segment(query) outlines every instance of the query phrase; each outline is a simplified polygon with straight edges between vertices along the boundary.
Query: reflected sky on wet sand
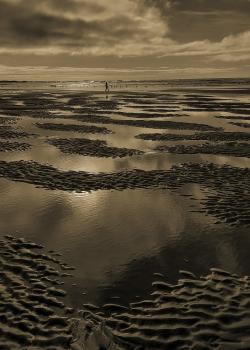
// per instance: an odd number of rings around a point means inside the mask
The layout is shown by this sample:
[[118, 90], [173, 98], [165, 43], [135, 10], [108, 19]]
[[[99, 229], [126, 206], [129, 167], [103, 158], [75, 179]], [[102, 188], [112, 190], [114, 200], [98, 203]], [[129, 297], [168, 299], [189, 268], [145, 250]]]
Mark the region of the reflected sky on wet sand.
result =
[[[225, 224], [215, 224], [216, 219], [198, 211], [201, 209], [199, 201], [204, 195], [198, 185], [189, 185], [177, 191], [155, 189], [151, 190], [98, 191], [89, 193], [54, 191], [36, 188], [32, 185], [15, 182], [5, 179], [0, 179], [0, 217], [0, 235], [12, 234], [30, 239], [35, 242], [44, 244], [47, 250], [53, 249], [63, 254], [63, 260], [76, 268], [73, 278], [66, 281], [65, 287], [69, 292], [69, 299], [71, 303], [78, 306], [85, 302], [107, 302], [117, 295], [125, 304], [137, 295], [146, 296], [155, 272], [162, 272], [169, 280], [176, 281], [180, 269], [190, 270], [198, 274], [206, 274], [209, 268], [214, 266], [242, 274], [250, 274], [247, 254], [250, 238], [246, 227], [231, 227]], [[0, 152], [0, 159], [5, 161], [24, 160], [34, 160], [40, 163], [47, 163], [63, 170], [71, 170], [95, 172], [105, 172], [118, 171], [126, 169], [163, 170], [182, 163], [212, 162], [218, 165], [229, 164], [236, 167], [249, 167], [249, 158], [198, 154], [190, 155], [166, 154], [154, 151], [155, 147], [162, 144], [186, 143], [186, 141], [168, 142], [146, 141], [134, 137], [138, 134], [160, 132], [183, 134], [194, 134], [192, 130], [157, 129], [119, 125], [103, 125], [114, 132], [107, 135], [91, 135], [62, 131], [43, 130], [35, 126], [35, 122], [48, 122], [70, 124], [82, 124], [75, 119], [42, 119], [22, 116], [17, 123], [17, 127], [38, 135], [25, 140], [33, 146], [24, 152]], [[113, 159], [65, 154], [46, 142], [46, 137], [69, 137], [107, 140], [108, 146], [133, 148], [144, 151], [144, 155]], [[226, 131], [246, 131], [239, 127], [229, 124], [227, 119], [214, 118], [224, 112], [187, 112], [188, 116], [161, 119], [205, 124], [221, 127]], [[108, 114], [114, 118], [129, 119], [113, 111]], [[67, 104], [69, 100], [57, 93], [62, 104]], [[132, 106], [128, 110], [124, 104], [118, 111], [133, 111]], [[232, 99], [241, 100], [241, 97], [232, 95]]]

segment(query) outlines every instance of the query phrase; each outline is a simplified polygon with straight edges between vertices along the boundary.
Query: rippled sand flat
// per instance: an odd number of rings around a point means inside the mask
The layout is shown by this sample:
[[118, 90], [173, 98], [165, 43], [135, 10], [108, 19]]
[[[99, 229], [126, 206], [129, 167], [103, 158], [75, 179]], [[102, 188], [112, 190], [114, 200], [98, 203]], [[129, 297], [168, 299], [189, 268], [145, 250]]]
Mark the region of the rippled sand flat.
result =
[[41, 246], [23, 239], [7, 236], [1, 243], [1, 263], [0, 282], [1, 307], [0, 330], [1, 338], [0, 343], [1, 349], [38, 349], [42, 348], [51, 349], [133, 349], [138, 346], [143, 349], [174, 349], [195, 348], [218, 349], [223, 347], [236, 348], [247, 348], [250, 344], [249, 330], [250, 312], [250, 277], [241, 277], [219, 269], [212, 269], [209, 275], [199, 278], [189, 271], [180, 271], [181, 277], [175, 285], [169, 283], [159, 274], [160, 280], [153, 282], [154, 290], [147, 300], [136, 301], [125, 306], [114, 303], [106, 304], [99, 307], [92, 304], [84, 304], [82, 309], [78, 311], [66, 307], [64, 300], [66, 294], [63, 288], [63, 281], [73, 268], [63, 263], [56, 253], [44, 254]]
[[[35, 348], [58, 349], [67, 349], [72, 338], [70, 331], [70, 325], [67, 316], [67, 310], [62, 300], [66, 293], [61, 288], [61, 284], [60, 277], [64, 274], [51, 265], [55, 264], [60, 268], [60, 261], [55, 257], [43, 254], [41, 250], [41, 246], [31, 242], [20, 238], [16, 239], [8, 235], [5, 240], [1, 240], [0, 253], [1, 251], [0, 264], [1, 268], [0, 275], [0, 293], [1, 297], [0, 306], [1, 310], [0, 327], [0, 345], [1, 349], [31, 349]], [[67, 268], [62, 262], [61, 264], [62, 269]]]
[[69, 84], [21, 83], [0, 83], [0, 238], [0, 350], [21, 349], [69, 349], [74, 350], [117, 349], [250, 349], [250, 301], [249, 233], [250, 219], [249, 126], [250, 110], [248, 82], [193, 82], [170, 85], [163, 82], [148, 84], [131, 82], [106, 94], [98, 86], [92, 91], [81, 91], [80, 87], [72, 88]]

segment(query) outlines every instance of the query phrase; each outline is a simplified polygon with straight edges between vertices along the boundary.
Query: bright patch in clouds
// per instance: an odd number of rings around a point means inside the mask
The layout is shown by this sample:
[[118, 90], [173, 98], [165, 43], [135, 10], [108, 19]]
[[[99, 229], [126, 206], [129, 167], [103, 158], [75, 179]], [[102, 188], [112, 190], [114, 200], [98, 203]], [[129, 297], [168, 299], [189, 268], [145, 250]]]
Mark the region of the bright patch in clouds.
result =
[[[183, 72], [188, 72], [193, 75], [210, 74], [215, 76], [219, 74], [239, 76], [247, 75], [250, 62], [250, 26], [249, 22], [250, 8], [250, 0], [111, 0], [107, 1], [99, 0], [0, 0], [0, 63], [14, 73], [15, 66], [19, 66], [24, 74], [31, 71], [26, 67], [36, 66], [38, 70], [45, 65], [49, 67], [67, 67], [67, 74], [74, 73], [69, 69], [86, 68], [109, 68], [128, 77], [130, 68], [141, 77], [143, 72], [135, 67], [150, 67], [151, 78], [157, 77], [163, 66], [170, 68], [164, 72], [164, 78]], [[59, 71], [53, 70], [52, 74], [56, 75]]]

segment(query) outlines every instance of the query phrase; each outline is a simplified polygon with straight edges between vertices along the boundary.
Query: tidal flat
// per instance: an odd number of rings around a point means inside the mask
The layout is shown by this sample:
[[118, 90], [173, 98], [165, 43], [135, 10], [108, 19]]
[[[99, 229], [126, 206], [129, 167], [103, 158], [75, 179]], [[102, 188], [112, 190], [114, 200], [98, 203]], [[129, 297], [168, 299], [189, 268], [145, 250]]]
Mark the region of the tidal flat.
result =
[[0, 83], [0, 305], [0, 349], [8, 350], [69, 349], [73, 350], [128, 349], [250, 349], [250, 270], [249, 259], [250, 195], [249, 126], [250, 110], [248, 81], [231, 82], [216, 80], [174, 85], [159, 83], [130, 82], [114, 85], [109, 94], [104, 94], [102, 84], [82, 90], [82, 86], [44, 82]]

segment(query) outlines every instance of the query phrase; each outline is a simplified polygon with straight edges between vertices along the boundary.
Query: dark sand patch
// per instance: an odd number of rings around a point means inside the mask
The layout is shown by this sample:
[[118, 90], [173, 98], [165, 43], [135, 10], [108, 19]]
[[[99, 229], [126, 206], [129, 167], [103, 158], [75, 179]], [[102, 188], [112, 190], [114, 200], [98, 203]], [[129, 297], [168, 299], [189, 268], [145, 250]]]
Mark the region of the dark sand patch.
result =
[[31, 147], [32, 146], [26, 143], [12, 142], [4, 141], [0, 141], [0, 152], [13, 151], [24, 151]]
[[238, 122], [230, 122], [230, 124], [241, 127], [246, 128], [250, 128], [250, 123]]
[[[170, 112], [170, 111], [164, 110], [165, 111], [161, 111], [161, 114], [155, 114], [159, 112], [156, 111], [151, 113], [135, 112], [117, 112], [116, 115], [124, 116], [137, 119], [146, 119], [153, 118], [151, 119], [158, 118], [172, 118], [185, 117], [188, 115], [186, 114], [170, 113]], [[171, 112], [174, 112], [176, 111], [171, 111]], [[162, 114], [163, 113], [165, 114]]]
[[173, 121], [151, 120], [133, 120], [113, 119], [108, 117], [100, 116], [95, 116], [79, 115], [73, 117], [78, 120], [83, 122], [96, 123], [107, 124], [122, 125], [140, 127], [148, 128], [165, 129], [170, 129], [191, 130], [210, 131], [214, 131], [221, 130], [221, 128], [210, 126], [210, 125], [194, 123], [178, 122]]
[[18, 181], [33, 184], [39, 187], [52, 190], [75, 191], [82, 192], [86, 191], [107, 190], [113, 189], [118, 190], [146, 188], [168, 188], [174, 190], [180, 188], [186, 184], [199, 184], [203, 190], [208, 190], [202, 203], [203, 211], [211, 214], [216, 217], [219, 221], [233, 225], [235, 224], [250, 225], [249, 192], [250, 194], [250, 168], [243, 169], [225, 165], [221, 167], [211, 163], [199, 164], [184, 164], [172, 167], [169, 171], [158, 170], [146, 171], [137, 169], [130, 171], [124, 171], [113, 173], [99, 173], [95, 174], [86, 172], [68, 171], [62, 171], [48, 165], [44, 165], [30, 161], [22, 161], [10, 162], [0, 161], [0, 177], [4, 177], [13, 181]]
[[58, 99], [53, 93], [49, 94], [41, 92], [37, 93], [38, 92], [25, 92], [27, 93], [22, 93], [15, 96], [13, 100], [19, 100], [24, 104], [21, 106], [19, 106], [20, 110], [24, 109], [34, 111], [38, 110], [45, 111], [59, 109], [65, 106], [65, 103], [59, 100]]
[[[151, 100], [146, 100], [134, 98], [130, 97], [131, 98], [122, 98], [122, 101], [126, 104], [133, 104], [133, 107], [137, 108], [140, 107], [150, 107], [158, 103], [159, 105], [159, 102], [156, 97], [157, 96], [153, 96], [152, 95]], [[161, 105], [161, 102], [160, 103]]]
[[0, 113], [6, 116], [22, 117], [41, 118], [55, 118], [58, 116], [53, 113], [59, 110], [66, 111], [71, 111], [70, 107], [63, 104], [62, 102], [60, 103], [54, 99], [47, 99], [48, 95], [41, 92], [39, 96], [36, 92], [32, 93], [20, 93], [12, 95], [12, 93], [5, 98], [0, 99]]
[[33, 110], [26, 110], [28, 109], [18, 110], [14, 109], [12, 110], [7, 110], [3, 112], [5, 113], [1, 112], [5, 115], [20, 117], [23, 117], [28, 118], [26, 117], [32, 118], [45, 119], [50, 118], [48, 119], [65, 118], [69, 116], [60, 115], [57, 115], [51, 112], [52, 111]]
[[214, 141], [212, 142], [219, 141], [250, 141], [250, 133], [242, 132], [208, 132], [204, 133], [197, 133], [190, 135], [172, 134], [160, 133], [156, 133], [140, 134], [135, 137], [143, 140], [160, 141], [179, 141], [192, 140], [203, 141], [201, 140], [208, 141]]
[[83, 96], [75, 97], [71, 98], [67, 104], [72, 107], [76, 106], [81, 107], [81, 111], [87, 112], [97, 112], [97, 113], [101, 112], [106, 113], [109, 111], [115, 111], [119, 109], [122, 104], [121, 102], [113, 99], [111, 100], [100, 100], [90, 95], [86, 95], [84, 98]]
[[221, 100], [215, 101], [217, 100], [209, 100], [201, 99], [197, 100], [197, 98], [193, 99], [194, 98], [191, 98], [185, 102], [186, 107], [187, 106], [191, 108], [185, 108], [182, 110], [187, 111], [208, 111], [206, 112], [215, 111], [226, 112], [244, 114], [249, 114], [250, 110], [250, 105], [249, 103], [241, 102], [225, 101]]
[[[54, 109], [55, 110], [60, 109], [63, 105], [59, 103], [54, 100], [49, 100], [41, 96], [37, 97], [36, 93], [24, 94], [20, 93], [22, 94], [11, 96], [7, 99], [2, 99], [0, 106], [0, 113], [5, 114], [3, 115], [18, 116], [43, 117], [50, 116], [50, 111]], [[23, 104], [16, 104], [15, 101], [19, 101]]]
[[89, 95], [85, 94], [84, 97], [81, 93], [81, 95], [74, 94], [74, 96], [73, 97], [67, 96], [64, 97], [70, 97], [68, 103], [67, 101], [67, 105], [73, 106], [78, 105], [83, 106], [81, 105], [85, 105], [89, 103]]
[[[31, 242], [20, 239], [16, 239], [9, 236], [5, 239], [1, 240], [0, 249], [0, 348], [6, 350], [35, 349], [68, 349], [73, 338], [71, 334], [70, 323], [66, 315], [67, 310], [61, 298], [67, 294], [60, 287], [60, 278], [61, 272], [58, 271], [59, 265], [59, 260], [40, 252], [42, 247]], [[57, 264], [57, 268], [53, 267], [53, 264]]]
[[47, 141], [50, 144], [59, 148], [62, 152], [70, 154], [79, 154], [87, 156], [102, 157], [113, 157], [111, 158], [120, 157], [124, 157], [143, 154], [144, 152], [138, 150], [132, 149], [112, 147], [107, 146], [107, 141], [94, 140], [79, 138], [74, 139], [51, 139]]
[[[0, 113], [6, 116], [38, 118], [52, 118], [50, 119], [59, 118], [65, 118], [68, 116], [62, 114], [58, 115], [54, 113], [60, 110], [63, 114], [63, 111], [68, 112], [72, 112], [70, 107], [66, 106], [63, 104], [52, 103], [47, 100], [42, 98], [38, 99], [34, 97], [36, 102], [34, 102], [32, 96], [26, 97], [20, 95], [14, 96], [7, 100], [2, 104], [0, 106]], [[22, 103], [23, 104], [14, 104], [14, 99]], [[31, 99], [29, 102], [29, 98]]]
[[[165, 107], [167, 108], [159, 108], [159, 105], [157, 109], [157, 107], [153, 108], [143, 108], [143, 111], [153, 113], [172, 113], [170, 112], [174, 113], [171, 115], [175, 116], [174, 112], [175, 113], [178, 113], [179, 109], [180, 108]], [[177, 114], [178, 117], [178, 115], [181, 116], [187, 116], [187, 114]]]
[[8, 139], [19, 138], [24, 138], [32, 136], [34, 136], [34, 134], [29, 134], [23, 131], [20, 131], [11, 127], [10, 125], [1, 125], [0, 128], [0, 138]]
[[108, 101], [102, 100], [95, 100], [94, 104], [96, 109], [99, 110], [103, 110], [107, 111], [114, 110], [118, 110], [121, 104], [120, 103], [120, 102], [112, 100], [106, 100]]
[[199, 145], [187, 145], [163, 146], [159, 146], [155, 148], [158, 151], [171, 153], [178, 154], [207, 154], [224, 155], [240, 157], [250, 157], [250, 143], [228, 142], [226, 143], [219, 143], [213, 144], [207, 143]]
[[94, 313], [86, 306], [83, 316], [92, 321], [96, 325], [103, 323], [111, 330], [115, 343], [120, 345], [122, 349], [152, 349], [156, 350], [165, 349], [176, 349], [180, 350], [199, 349], [209, 350], [220, 349], [250, 349], [250, 305], [249, 301], [250, 289], [250, 282], [249, 277], [240, 278], [239, 276], [214, 268], [209, 275], [198, 278], [189, 271], [180, 271], [182, 278], [175, 285], [167, 283], [162, 279], [153, 283], [154, 291], [147, 300], [137, 301], [126, 307], [116, 304], [108, 304], [96, 309]]
[[118, 92], [115, 97], [126, 102], [130, 102], [141, 103], [148, 102], [150, 103], [153, 98], [155, 98], [159, 97], [159, 94], [157, 93], [152, 92], [144, 93], [136, 92], [132, 93], [130, 92], [124, 93]]
[[43, 123], [36, 123], [36, 126], [42, 129], [50, 130], [63, 131], [68, 131], [82, 133], [91, 133], [95, 134], [96, 133], [106, 134], [111, 133], [111, 131], [104, 127], [93, 126], [87, 125], [65, 124]]
[[250, 120], [250, 116], [216, 116], [215, 118], [221, 119], [236, 120], [240, 119], [241, 120]]
[[18, 119], [14, 117], [10, 117], [0, 116], [0, 125], [3, 125], [16, 124], [16, 123]]

